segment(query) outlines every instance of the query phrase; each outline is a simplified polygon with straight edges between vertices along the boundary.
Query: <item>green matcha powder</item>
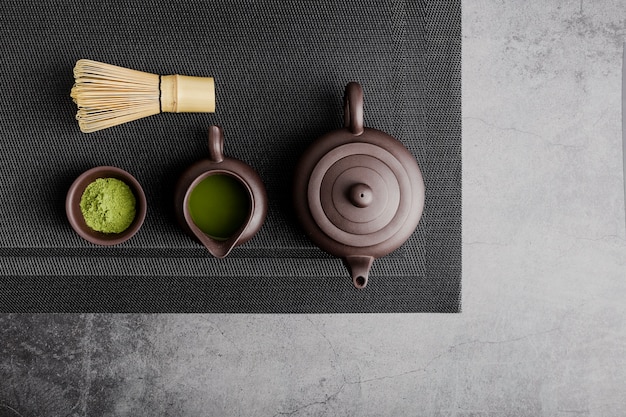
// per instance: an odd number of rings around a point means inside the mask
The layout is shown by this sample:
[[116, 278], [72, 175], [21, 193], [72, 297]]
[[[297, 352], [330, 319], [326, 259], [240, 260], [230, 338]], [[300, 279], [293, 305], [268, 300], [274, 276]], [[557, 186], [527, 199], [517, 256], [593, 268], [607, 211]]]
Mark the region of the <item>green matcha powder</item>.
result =
[[134, 219], [136, 211], [135, 207], [136, 203], [136, 199], [128, 185], [122, 181], [114, 178], [98, 178], [87, 186], [81, 198], [80, 207], [86, 223], [92, 229], [104, 233], [120, 233], [127, 229]]

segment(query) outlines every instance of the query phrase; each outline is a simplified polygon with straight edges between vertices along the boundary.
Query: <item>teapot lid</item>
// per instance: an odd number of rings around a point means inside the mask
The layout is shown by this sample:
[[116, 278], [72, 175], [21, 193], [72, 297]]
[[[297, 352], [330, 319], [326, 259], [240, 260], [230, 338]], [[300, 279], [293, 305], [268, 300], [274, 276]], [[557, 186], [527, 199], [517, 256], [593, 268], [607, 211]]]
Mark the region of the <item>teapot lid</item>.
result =
[[363, 127], [363, 94], [359, 84], [351, 83], [346, 87], [345, 104], [345, 128], [329, 133], [316, 141], [303, 156], [297, 168], [294, 186], [295, 203], [299, 218], [311, 239], [323, 249], [338, 256], [366, 255], [376, 257], [383, 256], [399, 247], [413, 233], [420, 219], [424, 204], [424, 185], [420, 169], [411, 153], [397, 140], [382, 131]]

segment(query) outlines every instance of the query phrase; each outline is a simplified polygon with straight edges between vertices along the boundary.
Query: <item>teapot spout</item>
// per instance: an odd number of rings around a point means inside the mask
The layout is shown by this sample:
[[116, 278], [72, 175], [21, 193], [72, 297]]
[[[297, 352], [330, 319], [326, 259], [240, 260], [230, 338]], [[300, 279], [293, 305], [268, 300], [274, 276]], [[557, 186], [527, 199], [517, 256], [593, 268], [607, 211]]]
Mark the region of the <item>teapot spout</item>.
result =
[[354, 286], [359, 289], [362, 289], [366, 287], [368, 280], [369, 273], [375, 257], [369, 256], [360, 256], [348, 256], [344, 259], [349, 268]]

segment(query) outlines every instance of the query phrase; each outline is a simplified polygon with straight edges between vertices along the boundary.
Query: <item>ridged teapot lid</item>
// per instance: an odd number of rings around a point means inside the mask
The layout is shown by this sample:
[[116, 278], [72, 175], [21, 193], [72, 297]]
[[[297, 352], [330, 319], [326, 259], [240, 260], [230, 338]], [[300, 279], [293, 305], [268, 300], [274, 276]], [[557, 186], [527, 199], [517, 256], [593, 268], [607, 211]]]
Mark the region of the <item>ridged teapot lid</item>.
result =
[[363, 127], [363, 94], [360, 84], [351, 83], [346, 87], [345, 102], [345, 127], [329, 133], [314, 142], [301, 159], [296, 171], [294, 187], [294, 201], [298, 216], [306, 232], [317, 245], [328, 252], [340, 257], [361, 256], [381, 257], [396, 249], [406, 241], [416, 228], [423, 210], [425, 190], [421, 172], [413, 155], [398, 141], [384, 132]]

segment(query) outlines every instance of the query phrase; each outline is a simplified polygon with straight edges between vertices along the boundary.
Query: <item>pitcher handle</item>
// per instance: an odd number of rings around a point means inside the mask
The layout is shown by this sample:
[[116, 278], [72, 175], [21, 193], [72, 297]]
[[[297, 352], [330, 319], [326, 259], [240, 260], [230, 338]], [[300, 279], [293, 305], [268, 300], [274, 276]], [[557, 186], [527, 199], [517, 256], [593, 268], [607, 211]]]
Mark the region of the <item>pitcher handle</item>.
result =
[[209, 153], [211, 161], [218, 163], [224, 161], [224, 135], [223, 130], [221, 126], [213, 125], [209, 127], [208, 136], [208, 143]]

